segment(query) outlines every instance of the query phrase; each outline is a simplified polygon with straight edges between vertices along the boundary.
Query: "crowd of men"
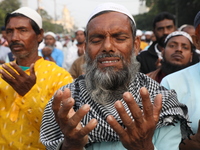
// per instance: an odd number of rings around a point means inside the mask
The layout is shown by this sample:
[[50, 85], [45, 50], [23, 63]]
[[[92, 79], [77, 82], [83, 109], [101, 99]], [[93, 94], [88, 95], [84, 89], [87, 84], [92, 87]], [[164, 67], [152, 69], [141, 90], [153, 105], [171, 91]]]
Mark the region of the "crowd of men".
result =
[[27, 7], [22, 7], [8, 14], [5, 19], [5, 27], [1, 27], [2, 35], [0, 49], [0, 121], [1, 134], [0, 139], [0, 150], [16, 150], [20, 149], [41, 150], [109, 150], [113, 149], [118, 150], [196, 150], [200, 149], [200, 129], [199, 116], [200, 110], [199, 105], [200, 67], [199, 56], [200, 42], [200, 12], [195, 16], [194, 25], [183, 24], [180, 28], [176, 27], [174, 15], [167, 12], [160, 13], [154, 18], [152, 31], [141, 31], [130, 12], [124, 6], [114, 3], [107, 2], [97, 6], [91, 14], [85, 28], [78, 28], [75, 32], [75, 40], [66, 35], [63, 40], [59, 40], [57, 35], [51, 31], [44, 33], [41, 16], [34, 10]]

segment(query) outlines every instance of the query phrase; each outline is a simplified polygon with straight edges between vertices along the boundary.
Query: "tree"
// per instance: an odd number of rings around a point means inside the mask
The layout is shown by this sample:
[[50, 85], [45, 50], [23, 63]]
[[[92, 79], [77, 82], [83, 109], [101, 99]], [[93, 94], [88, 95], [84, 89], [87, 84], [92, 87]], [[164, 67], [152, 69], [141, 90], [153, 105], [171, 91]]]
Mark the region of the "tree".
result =
[[0, 2], [0, 26], [4, 26], [4, 21], [7, 14], [8, 13], [10, 13], [19, 8], [21, 4], [19, 0], [2, 0], [4, 1]]
[[147, 30], [151, 29], [152, 31], [152, 22], [155, 16], [159, 13], [165, 11], [169, 12], [175, 15], [177, 28], [184, 24], [189, 24], [193, 25], [194, 18], [198, 12], [200, 7], [200, 1], [198, 0], [146, 0], [146, 6], [150, 8], [150, 11], [147, 13], [134, 16], [137, 24], [137, 27], [143, 30]]
[[48, 14], [46, 10], [42, 9], [38, 9], [40, 10], [37, 10], [40, 14], [42, 18], [43, 22], [43, 28], [45, 32], [50, 31], [54, 32], [55, 33], [63, 33], [64, 31], [64, 29], [62, 25], [52, 23], [52, 17]]

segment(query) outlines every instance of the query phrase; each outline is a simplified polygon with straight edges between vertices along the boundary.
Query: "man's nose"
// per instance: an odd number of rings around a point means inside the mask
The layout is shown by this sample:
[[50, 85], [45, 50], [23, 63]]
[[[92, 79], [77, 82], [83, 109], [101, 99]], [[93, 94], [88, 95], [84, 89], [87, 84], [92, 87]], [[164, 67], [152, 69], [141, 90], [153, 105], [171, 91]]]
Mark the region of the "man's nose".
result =
[[19, 39], [19, 34], [15, 31], [14, 30], [11, 38], [12, 41], [18, 41]]
[[114, 51], [113, 48], [113, 44], [110, 37], [106, 37], [103, 43], [103, 51], [106, 52]]

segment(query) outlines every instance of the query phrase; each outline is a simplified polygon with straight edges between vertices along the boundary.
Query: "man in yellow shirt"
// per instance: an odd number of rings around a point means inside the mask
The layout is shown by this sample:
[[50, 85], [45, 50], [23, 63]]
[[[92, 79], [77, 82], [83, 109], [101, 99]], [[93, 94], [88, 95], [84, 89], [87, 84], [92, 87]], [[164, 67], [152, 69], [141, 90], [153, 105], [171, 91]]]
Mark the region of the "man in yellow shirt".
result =
[[0, 135], [0, 150], [38, 150], [45, 149], [39, 139], [39, 132], [43, 111], [48, 101], [58, 89], [64, 85], [69, 83], [73, 80], [70, 74], [62, 68], [58, 66], [53, 62], [47, 61], [38, 56], [38, 44], [42, 41], [43, 37], [42, 20], [40, 15], [36, 11], [27, 7], [23, 7], [7, 15], [5, 22], [8, 43], [10, 48], [16, 59], [14, 62], [3, 64], [0, 68], [0, 72], [1, 76], [0, 81]]

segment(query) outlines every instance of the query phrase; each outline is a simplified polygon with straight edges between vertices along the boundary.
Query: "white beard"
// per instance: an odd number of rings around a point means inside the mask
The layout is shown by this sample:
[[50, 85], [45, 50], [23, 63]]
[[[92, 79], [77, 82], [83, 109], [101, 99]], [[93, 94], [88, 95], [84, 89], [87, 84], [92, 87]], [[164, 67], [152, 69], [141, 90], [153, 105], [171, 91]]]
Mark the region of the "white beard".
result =
[[[134, 80], [135, 76], [139, 69], [139, 64], [136, 60], [136, 59], [132, 52], [132, 55], [130, 56], [131, 62], [129, 63], [120, 55], [108, 54], [104, 54], [99, 56], [92, 62], [87, 53], [86, 56], [86, 77], [85, 75], [86, 87], [88, 92], [91, 96], [92, 99], [98, 103], [104, 105], [111, 101], [115, 101], [121, 99], [124, 92], [128, 91], [129, 84], [131, 80]], [[120, 57], [123, 63], [123, 68], [117, 71], [116, 71], [114, 67], [107, 67], [103, 69], [103, 71], [97, 68], [97, 60], [103, 57]]]

